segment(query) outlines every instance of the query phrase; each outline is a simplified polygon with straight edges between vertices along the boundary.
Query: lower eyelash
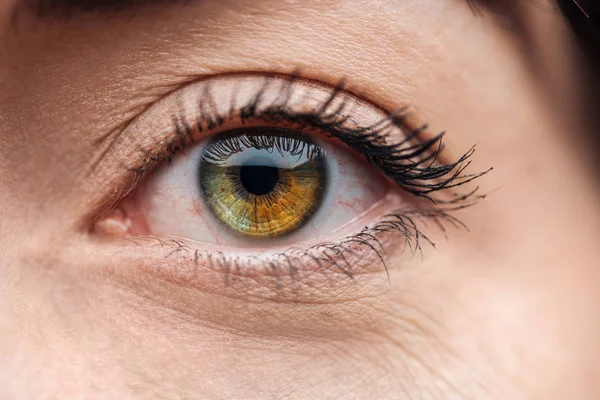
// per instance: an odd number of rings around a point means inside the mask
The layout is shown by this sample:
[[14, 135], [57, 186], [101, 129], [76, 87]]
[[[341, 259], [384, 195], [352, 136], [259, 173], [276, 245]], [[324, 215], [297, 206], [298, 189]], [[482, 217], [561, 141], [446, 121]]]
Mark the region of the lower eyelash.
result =
[[[407, 249], [413, 254], [422, 252], [422, 243], [435, 247], [434, 242], [418, 228], [418, 224], [430, 222], [437, 226], [445, 233], [448, 225], [457, 228], [467, 229], [464, 224], [449, 213], [465, 206], [458, 207], [430, 210], [399, 210], [387, 214], [372, 226], [366, 227], [358, 233], [335, 241], [316, 244], [306, 249], [294, 248], [263, 258], [259, 256], [241, 256], [233, 257], [221, 251], [208, 251], [196, 249], [182, 241], [175, 239], [166, 240], [138, 238], [138, 240], [159, 240], [159, 245], [165, 249], [165, 258], [171, 260], [175, 257], [190, 269], [182, 280], [189, 284], [187, 276], [195, 276], [194, 268], [209, 268], [222, 274], [224, 286], [229, 286], [234, 283], [248, 279], [265, 287], [275, 288], [280, 296], [289, 285], [283, 283], [287, 279], [293, 283], [310, 284], [311, 278], [315, 273], [319, 276], [337, 274], [352, 280], [361, 274], [385, 271], [388, 283], [390, 283], [390, 275], [387, 263], [387, 243], [396, 243], [398, 233], [404, 238], [405, 244], [403, 252]], [[474, 196], [472, 202], [477, 201], [481, 196]], [[289, 301], [298, 301], [298, 298], [290, 297]], [[178, 280], [169, 276], [169, 280]]]

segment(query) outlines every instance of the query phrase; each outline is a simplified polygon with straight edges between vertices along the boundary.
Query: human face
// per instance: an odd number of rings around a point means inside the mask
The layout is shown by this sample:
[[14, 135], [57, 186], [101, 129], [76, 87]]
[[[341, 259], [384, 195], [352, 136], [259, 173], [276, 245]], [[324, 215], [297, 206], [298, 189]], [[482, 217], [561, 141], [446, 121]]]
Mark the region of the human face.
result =
[[489, 8], [460, 0], [336, 1], [215, 0], [98, 2], [72, 1], [0, 2], [0, 397], [8, 399], [82, 398], [265, 399], [287, 398], [434, 399], [598, 399], [600, 366], [599, 268], [600, 210], [594, 149], [587, 142], [594, 129], [585, 122], [580, 58], [564, 20], [549, 4], [524, 0]]

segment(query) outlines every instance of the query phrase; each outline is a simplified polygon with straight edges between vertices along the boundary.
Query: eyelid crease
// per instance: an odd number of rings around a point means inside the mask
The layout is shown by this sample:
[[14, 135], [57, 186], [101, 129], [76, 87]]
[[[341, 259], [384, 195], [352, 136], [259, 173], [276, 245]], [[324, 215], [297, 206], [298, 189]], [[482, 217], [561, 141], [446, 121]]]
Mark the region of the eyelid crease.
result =
[[[128, 152], [119, 161], [129, 175], [101, 205], [110, 210], [137, 185], [148, 172], [198, 141], [236, 121], [243, 126], [258, 124], [278, 126], [287, 124], [339, 140], [362, 155], [367, 161], [379, 169], [399, 186], [408, 192], [440, 204], [456, 203], [460, 195], [453, 195], [450, 201], [433, 194], [466, 184], [488, 172], [466, 175], [465, 170], [474, 151], [473, 147], [455, 162], [441, 163], [443, 133], [426, 139], [427, 125], [411, 128], [413, 117], [406, 106], [390, 113], [346, 90], [344, 80], [334, 87], [318, 81], [302, 78], [298, 73], [290, 75], [274, 73], [237, 73], [214, 76], [186, 86], [152, 106], [126, 129], [115, 142], [131, 141], [124, 146], [136, 149]], [[230, 94], [228, 100], [216, 99], [218, 88]], [[158, 120], [147, 115], [159, 114]], [[126, 131], [133, 131], [130, 138]]]

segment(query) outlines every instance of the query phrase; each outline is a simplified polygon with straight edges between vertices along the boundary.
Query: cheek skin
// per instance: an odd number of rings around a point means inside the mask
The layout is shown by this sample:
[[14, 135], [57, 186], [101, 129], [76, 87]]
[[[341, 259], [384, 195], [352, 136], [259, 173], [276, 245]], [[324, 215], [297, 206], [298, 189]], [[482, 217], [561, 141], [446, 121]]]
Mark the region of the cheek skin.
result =
[[[259, 336], [218, 329], [207, 321], [192, 318], [182, 310], [178, 312], [169, 307], [159, 307], [141, 283], [135, 291], [128, 287], [118, 287], [105, 276], [82, 276], [79, 269], [96, 270], [94, 255], [76, 253], [59, 260], [45, 260], [51, 264], [31, 265], [32, 260], [20, 260], [16, 267], [41, 270], [60, 269], [60, 274], [41, 275], [32, 274], [15, 282], [14, 289], [20, 296], [8, 296], [6, 304], [20, 313], [9, 313], [11, 324], [36, 335], [20, 335], [17, 347], [0, 345], [3, 370], [21, 370], [25, 380], [39, 373], [37, 365], [44, 368], [43, 379], [36, 379], [36, 387], [5, 386], [27, 398], [38, 393], [106, 394], [105, 382], [111, 382], [109, 391], [117, 398], [127, 398], [132, 395], [157, 398], [171, 396], [178, 391], [188, 396], [199, 393], [206, 397], [240, 398], [275, 391], [306, 397], [316, 389], [333, 396], [355, 381], [363, 379], [363, 374], [378, 376], [387, 372], [400, 373], [389, 366], [378, 365], [382, 360], [371, 351], [389, 346], [372, 330], [383, 333], [384, 323], [392, 326], [393, 318], [380, 311], [372, 316], [381, 323], [358, 329], [341, 329], [342, 321], [332, 324], [332, 329], [319, 330], [318, 339], [274, 337], [282, 333], [274, 329]], [[301, 310], [290, 308], [290, 323], [297, 324], [305, 312], [312, 322], [303, 326], [305, 331], [335, 318], [335, 313], [320, 311], [318, 304]], [[388, 386], [379, 389], [368, 386], [356, 388], [356, 395], [383, 397], [395, 388]], [[28, 352], [28, 366], [19, 365], [15, 351], [22, 348], [44, 350]], [[232, 318], [240, 318], [232, 303], [214, 297], [213, 302], [228, 304]], [[384, 304], [371, 299], [367, 304], [374, 310], [387, 308]], [[245, 318], [249, 324], [261, 324], [257, 314]], [[274, 311], [265, 306], [263, 319]], [[285, 327], [282, 313], [277, 326]], [[355, 315], [349, 309], [339, 315]], [[59, 377], [66, 375], [76, 379], [65, 380]], [[193, 293], [180, 293], [185, 299]], [[41, 320], [33, 316], [41, 314], [46, 316]], [[347, 362], [348, 354], [352, 354], [352, 363]], [[206, 298], [200, 305], [212, 300]]]
[[[35, 390], [57, 390], [62, 393], [92, 393], [108, 381], [117, 397], [124, 398], [143, 389], [150, 397], [171, 396], [174, 383], [182, 393], [195, 393], [234, 398], [281, 388], [299, 398], [319, 392], [334, 396], [358, 381], [380, 382], [380, 385], [357, 385], [354, 392], [359, 398], [413, 397], [425, 391], [433, 396], [454, 394], [471, 400], [498, 397], [515, 399], [548, 398], [576, 393], [586, 400], [594, 388], [582, 370], [594, 371], [596, 360], [587, 345], [595, 340], [598, 326], [590, 323], [595, 297], [585, 296], [579, 277], [567, 279], [552, 268], [543, 276], [520, 276], [506, 272], [506, 268], [481, 269], [485, 263], [448, 270], [438, 257], [416, 269], [394, 273], [388, 292], [364, 302], [362, 314], [372, 322], [353, 330], [340, 330], [340, 321], [317, 333], [319, 340], [275, 338], [273, 329], [260, 336], [219, 329], [207, 321], [191, 317], [184, 309], [174, 310], [165, 303], [158, 307], [150, 286], [156, 283], [136, 284], [136, 289], [115, 286], [114, 280], [98, 277], [83, 278], [79, 269], [96, 270], [93, 255], [75, 254], [62, 259], [44, 261], [52, 264], [32, 265], [35, 259], [21, 260], [11, 267], [29, 271], [63, 271], [52, 275], [31, 272], [14, 282], [14, 295], [3, 297], [5, 321], [35, 335], [18, 335], [20, 346], [0, 346], [4, 370], [19, 370], [37, 374], [30, 366], [43, 364], [45, 380], [39, 380]], [[30, 354], [28, 366], [16, 365], [16, 348], [43, 349]], [[320, 320], [331, 320], [334, 313], [310, 312], [311, 327]], [[248, 323], [258, 323], [259, 317], [246, 315]], [[95, 366], [104, 366], [97, 374], [86, 373]], [[66, 375], [79, 378], [66, 382], [58, 377]], [[289, 317], [296, 322], [299, 318], [297, 308]], [[232, 316], [238, 315], [231, 303], [227, 303]], [[548, 376], [556, 377], [556, 385], [549, 385]], [[27, 393], [28, 387], [19, 387], [17, 393]], [[273, 309], [264, 308], [265, 315], [273, 315]], [[392, 262], [403, 262], [403, 256], [396, 256]], [[193, 294], [182, 292], [180, 301]], [[196, 304], [208, 304], [206, 298]], [[346, 309], [340, 315], [351, 316]], [[44, 319], [34, 318], [42, 312]], [[215, 297], [216, 304], [225, 302]]]

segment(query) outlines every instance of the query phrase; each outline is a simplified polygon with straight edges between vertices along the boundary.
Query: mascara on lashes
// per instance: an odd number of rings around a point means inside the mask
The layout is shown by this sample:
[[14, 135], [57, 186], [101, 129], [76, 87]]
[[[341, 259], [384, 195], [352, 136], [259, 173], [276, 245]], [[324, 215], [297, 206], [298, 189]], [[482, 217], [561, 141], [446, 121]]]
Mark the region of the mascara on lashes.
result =
[[[193, 109], [173, 113], [165, 145], [156, 150], [144, 150], [143, 164], [131, 169], [136, 174], [135, 181], [158, 164], [171, 158], [197, 141], [203, 139], [213, 131], [222, 131], [227, 124], [238, 122], [243, 126], [255, 121], [267, 126], [275, 127], [280, 126], [317, 131], [331, 138], [338, 139], [359, 153], [370, 163], [380, 170], [401, 188], [414, 195], [436, 201], [436, 194], [471, 182], [489, 171], [473, 174], [464, 173], [475, 150], [471, 148], [454, 162], [446, 163], [439, 162], [444, 132], [425, 138], [428, 127], [427, 123], [415, 128], [408, 123], [410, 115], [406, 106], [390, 113], [380, 110], [366, 123], [353, 115], [357, 108], [374, 108], [372, 104], [366, 105], [350, 92], [344, 89], [344, 79], [336, 86], [328, 87], [319, 82], [301, 78], [297, 75], [261, 74], [216, 77], [214, 82], [201, 81], [202, 88], [189, 94], [196, 97]], [[224, 108], [215, 101], [213, 89], [226, 81], [232, 94], [229, 104]], [[251, 89], [246, 88], [243, 102], [236, 90], [240, 90], [251, 80]], [[309, 95], [310, 90], [319, 90], [319, 98]], [[301, 105], [304, 100], [307, 104]]]

